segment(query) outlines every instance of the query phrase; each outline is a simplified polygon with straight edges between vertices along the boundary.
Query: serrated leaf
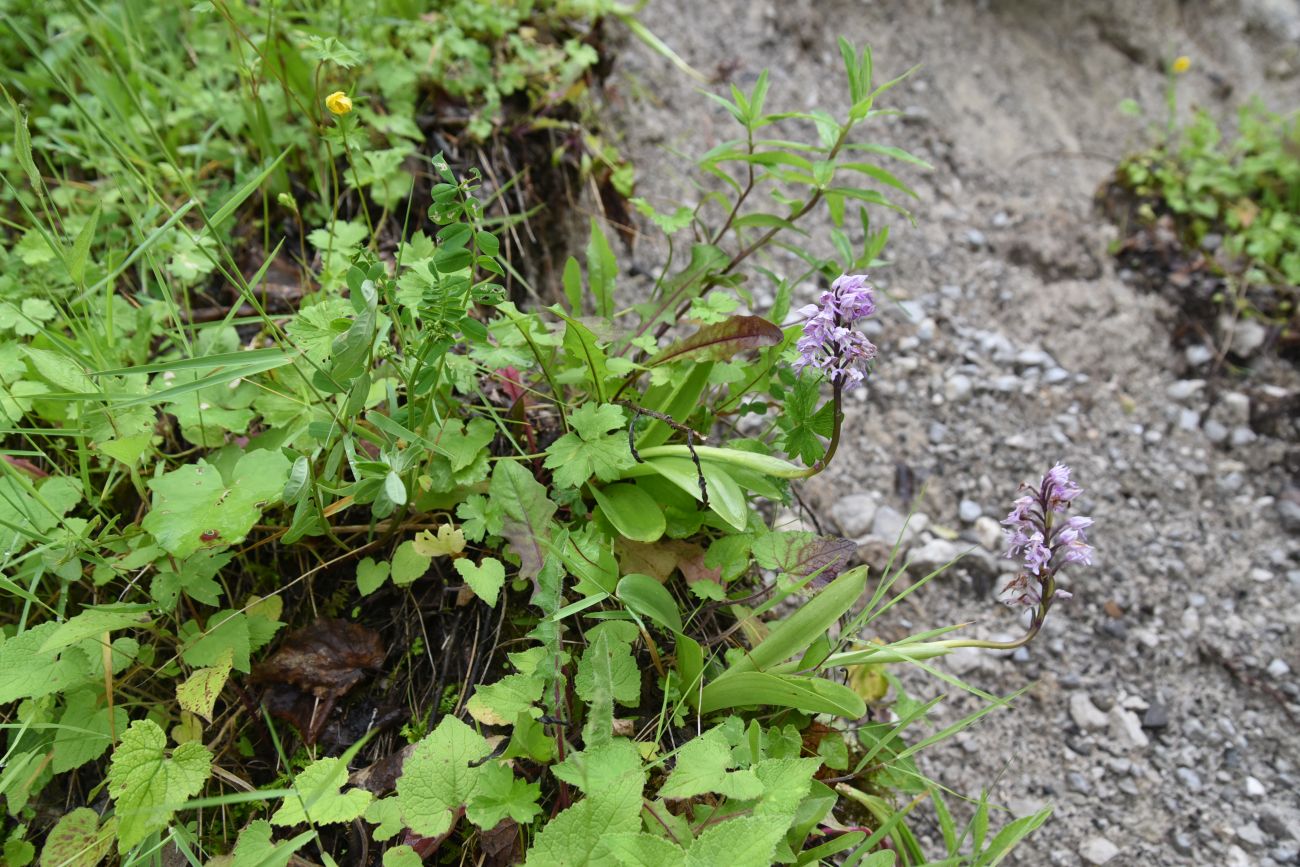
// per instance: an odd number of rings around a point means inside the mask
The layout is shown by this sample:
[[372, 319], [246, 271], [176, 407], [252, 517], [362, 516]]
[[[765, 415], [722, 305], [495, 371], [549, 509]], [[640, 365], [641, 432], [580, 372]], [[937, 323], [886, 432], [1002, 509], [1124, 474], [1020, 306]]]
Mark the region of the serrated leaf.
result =
[[[612, 429], [602, 423], [590, 423], [579, 429], [575, 417], [592, 407], [588, 404], [569, 417], [576, 430], [559, 438], [547, 449], [546, 467], [553, 470], [553, 482], [562, 487], [578, 487], [594, 476], [603, 481], [612, 481], [619, 478], [624, 470], [636, 465], [626, 435], [603, 433], [599, 428]], [[617, 415], [616, 426], [621, 427], [623, 423], [621, 409], [605, 404], [600, 410], [613, 409]]]
[[399, 804], [396, 796], [373, 800], [366, 809], [364, 816], [366, 821], [377, 826], [372, 833], [376, 841], [385, 841], [401, 833], [404, 828]]
[[150, 533], [166, 551], [178, 557], [187, 557], [201, 548], [225, 547], [241, 541], [260, 516], [264, 506], [278, 499], [283, 490], [291, 464], [279, 451], [257, 450], [243, 455], [231, 471], [233, 482], [227, 486], [216, 467], [199, 458], [196, 463], [184, 465], [147, 484], [153, 493], [153, 506], [142, 522], [142, 527]]
[[211, 722], [213, 709], [217, 700], [229, 677], [233, 659], [233, 650], [226, 650], [215, 666], [197, 669], [183, 682], [177, 685], [176, 692], [178, 702], [182, 708]]
[[636, 744], [625, 738], [615, 738], [603, 743], [568, 755], [563, 762], [553, 765], [551, 771], [556, 778], [577, 787], [587, 796], [594, 797], [621, 786], [625, 778], [635, 778], [639, 787], [644, 784], [645, 777], [641, 757]]
[[[631, 654], [630, 643], [616, 639], [614, 630], [598, 627], [588, 633], [592, 640], [580, 659], [574, 683], [575, 690], [581, 698], [589, 703], [588, 718], [583, 730], [584, 743], [589, 747], [608, 740], [612, 732], [614, 700], [627, 705], [634, 705], [639, 702], [641, 683], [640, 673]], [[610, 622], [602, 626], [614, 626], [616, 622]]]
[[474, 793], [467, 806], [466, 816], [480, 828], [486, 830], [496, 826], [499, 822], [508, 817], [523, 825], [527, 825], [540, 814], [541, 809], [537, 802], [540, 796], [540, 785], [516, 778], [508, 765], [501, 762], [489, 762], [483, 766]]
[[86, 606], [76, 615], [63, 623], [45, 640], [40, 649], [40, 653], [50, 653], [89, 638], [100, 638], [104, 633], [149, 623], [149, 606], [139, 604], [112, 603], [100, 606]]
[[498, 560], [492, 557], [484, 557], [481, 563], [476, 565], [466, 558], [457, 559], [454, 563], [455, 570], [466, 582], [476, 595], [491, 607], [495, 607], [500, 592], [505, 582], [505, 566]]
[[281, 826], [294, 826], [310, 820], [313, 824], [335, 824], [348, 823], [361, 816], [373, 798], [373, 794], [364, 789], [353, 788], [345, 792], [341, 791], [348, 781], [348, 768], [340, 758], [322, 758], [309, 765], [294, 778], [294, 787], [298, 796], [287, 796], [270, 819], [271, 824]]
[[151, 720], [136, 720], [123, 733], [111, 760], [107, 775], [108, 791], [115, 804], [119, 850], [125, 853], [151, 833], [165, 829], [170, 823], [174, 810], [199, 792], [210, 775], [211, 753], [200, 743], [188, 743], [180, 746], [166, 757], [166, 734]]
[[57, 654], [40, 652], [40, 647], [60, 626], [56, 623], [50, 622], [39, 625], [6, 640], [0, 647], [0, 705], [21, 698], [37, 698], [65, 689], [90, 675], [85, 659], [78, 651]]
[[730, 360], [743, 351], [778, 345], [784, 340], [784, 334], [780, 328], [762, 317], [747, 315], [730, 317], [723, 321], [702, 327], [698, 331], [667, 347], [647, 362], [648, 366], [655, 366], [673, 361]]
[[712, 792], [736, 799], [755, 798], [763, 792], [763, 786], [751, 769], [731, 770], [736, 764], [722, 728], [715, 728], [688, 741], [677, 753], [676, 765], [659, 792], [660, 798], [689, 798]]
[[678, 845], [667, 839], [642, 831], [635, 833], [625, 833], [606, 835], [604, 839], [605, 845], [621, 867], [682, 867], [686, 862], [686, 852]]
[[542, 678], [523, 673], [509, 674], [493, 684], [478, 686], [466, 704], [466, 709], [475, 720], [486, 725], [511, 725], [520, 713], [528, 712], [541, 697], [546, 682]]
[[126, 710], [118, 706], [113, 711], [111, 725], [109, 709], [102, 697], [102, 689], [79, 689], [66, 694], [66, 706], [58, 721], [59, 728], [55, 735], [51, 768], [56, 775], [77, 768], [102, 756], [112, 744], [111, 733], [124, 731], [129, 720]]
[[40, 858], [40, 867], [95, 867], [109, 852], [112, 845], [114, 820], [109, 819], [101, 829], [99, 825], [99, 816], [92, 808], [82, 807], [73, 810], [62, 817], [48, 833]]
[[827, 584], [836, 577], [857, 552], [857, 544], [851, 540], [801, 531], [775, 531], [763, 535], [754, 540], [751, 549], [753, 557], [763, 568], [774, 569], [796, 578], [803, 578], [815, 574], [814, 584]]
[[637, 777], [625, 776], [598, 796], [589, 796], [560, 813], [542, 827], [526, 857], [525, 867], [577, 867], [609, 863], [610, 857], [603, 840], [610, 835], [636, 832], [639, 828], [642, 797], [642, 783]]
[[424, 836], [436, 836], [445, 832], [451, 827], [454, 811], [465, 804], [473, 794], [481, 769], [470, 765], [489, 755], [490, 749], [485, 739], [455, 717], [445, 716], [433, 732], [420, 741], [404, 763], [402, 773], [397, 782], [397, 796], [403, 819], [409, 829]]
[[254, 820], [239, 834], [229, 867], [285, 867], [292, 862], [294, 853], [315, 836], [315, 832], [310, 830], [291, 839], [277, 842], [273, 840], [273, 828], [267, 820]]
[[754, 817], [737, 817], [715, 824], [706, 829], [696, 838], [687, 854], [686, 864], [690, 867], [707, 867], [723, 863], [737, 867], [766, 867], [771, 864], [774, 849], [786, 832], [785, 825], [773, 822], [769, 819]]

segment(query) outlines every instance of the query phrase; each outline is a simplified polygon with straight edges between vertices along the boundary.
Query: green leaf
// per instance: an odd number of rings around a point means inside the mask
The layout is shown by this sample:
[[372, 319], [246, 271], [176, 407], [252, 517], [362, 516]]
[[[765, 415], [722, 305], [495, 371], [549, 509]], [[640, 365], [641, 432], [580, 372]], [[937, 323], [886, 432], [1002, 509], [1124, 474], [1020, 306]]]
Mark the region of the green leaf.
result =
[[726, 708], [771, 705], [794, 708], [810, 713], [828, 713], [856, 720], [866, 713], [866, 704], [850, 687], [818, 677], [806, 677], [755, 671], [746, 671], [719, 678], [705, 685], [700, 694], [699, 709], [701, 713], [709, 713]]
[[373, 798], [372, 794], [365, 789], [353, 788], [346, 792], [341, 791], [348, 781], [348, 767], [341, 759], [330, 757], [314, 761], [295, 776], [294, 785], [297, 795], [286, 797], [270, 820], [271, 824], [281, 826], [293, 826], [309, 821], [314, 824], [339, 824], [348, 823], [361, 816]]
[[[708, 492], [710, 508], [720, 517], [737, 530], [743, 531], [747, 527], [749, 510], [745, 496], [736, 483], [726, 474], [726, 470], [714, 463], [702, 460], [700, 465]], [[658, 456], [645, 459], [644, 465], [665, 478], [698, 500], [702, 499], [699, 480], [700, 472], [693, 461], [688, 458], [668, 456]]]
[[644, 784], [645, 776], [639, 751], [635, 743], [625, 738], [615, 738], [604, 743], [568, 755], [564, 761], [552, 766], [552, 773], [558, 779], [575, 786], [589, 797], [595, 797], [620, 786], [626, 778], [634, 778], [640, 786]]
[[630, 609], [638, 614], [648, 617], [666, 629], [679, 634], [684, 631], [679, 608], [671, 593], [659, 582], [648, 576], [636, 573], [627, 575], [619, 581], [615, 595]]
[[454, 560], [454, 566], [457, 572], [466, 582], [476, 595], [491, 607], [495, 607], [501, 589], [505, 581], [505, 566], [498, 560], [492, 557], [484, 557], [480, 564], [476, 565], [466, 558]]
[[666, 528], [666, 521], [659, 505], [650, 495], [634, 484], [619, 483], [608, 485], [601, 489], [592, 489], [593, 496], [611, 525], [624, 537], [639, 542], [654, 542], [661, 538]]
[[836, 577], [857, 552], [857, 544], [851, 540], [830, 536], [821, 536], [807, 531], [775, 531], [763, 535], [754, 540], [751, 550], [754, 558], [762, 568], [774, 569], [796, 578], [804, 578], [815, 574], [819, 583], [827, 583]]
[[481, 768], [470, 766], [490, 754], [490, 749], [485, 739], [455, 717], [445, 716], [432, 733], [419, 742], [404, 764], [402, 773], [397, 782], [397, 797], [405, 825], [416, 833], [425, 836], [436, 836], [447, 831], [452, 825], [453, 811], [466, 804], [475, 791]]
[[407, 586], [422, 577], [427, 573], [431, 563], [431, 558], [419, 553], [413, 540], [408, 540], [401, 543], [394, 552], [391, 563], [391, 577], [394, 584], [398, 586]]
[[677, 752], [675, 768], [660, 789], [659, 798], [689, 798], [712, 792], [736, 799], [748, 799], [757, 797], [763, 792], [763, 786], [752, 770], [731, 770], [736, 764], [723, 730], [716, 727], [690, 740]]
[[201, 458], [195, 464], [187, 464], [147, 483], [153, 494], [153, 507], [141, 524], [164, 549], [176, 557], [187, 557], [201, 548], [225, 547], [240, 542], [260, 516], [264, 507], [278, 499], [283, 490], [290, 467], [290, 461], [278, 451], [256, 450], [243, 455], [231, 470], [232, 484], [226, 485], [216, 467]]
[[41, 854], [40, 867], [94, 867], [107, 856], [111, 848], [115, 821], [110, 818], [101, 829], [99, 825], [99, 816], [92, 808], [80, 807], [61, 817], [48, 834]]
[[543, 826], [526, 858], [525, 867], [578, 867], [610, 863], [609, 852], [603, 841], [609, 835], [637, 832], [640, 825], [639, 815], [642, 801], [642, 783], [638, 777], [625, 776], [598, 796], [589, 796], [560, 813]]
[[521, 673], [507, 675], [493, 684], [478, 686], [466, 704], [466, 709], [475, 720], [486, 725], [506, 725], [514, 723], [519, 714], [530, 711], [541, 698], [545, 684], [543, 678]]
[[508, 816], [521, 825], [527, 825], [542, 812], [537, 802], [540, 796], [540, 784], [527, 782], [515, 777], [508, 764], [495, 761], [484, 764], [473, 795], [468, 804], [466, 814], [470, 821], [483, 830], [491, 829]]
[[396, 796], [373, 800], [365, 811], [364, 816], [366, 821], [377, 826], [372, 833], [375, 839], [379, 841], [385, 841], [404, 831], [400, 808]]
[[289, 840], [276, 842], [272, 840], [273, 829], [268, 821], [260, 819], [252, 822], [241, 832], [232, 855], [233, 861], [228, 867], [286, 867], [293, 859], [294, 853], [312, 839], [317, 833], [313, 830], [309, 830]]
[[561, 437], [548, 448], [545, 466], [554, 470], [554, 483], [562, 487], [578, 487], [594, 475], [602, 481], [611, 481], [620, 477], [622, 471], [636, 464], [625, 435], [606, 433], [611, 430], [624, 428], [625, 422], [622, 408], [611, 404], [587, 404], [570, 414], [569, 421], [574, 431]]
[[595, 303], [595, 313], [601, 317], [612, 318], [614, 314], [614, 304], [613, 295], [617, 274], [617, 264], [612, 250], [606, 237], [598, 225], [596, 219], [592, 216], [590, 235], [586, 250], [588, 279], [590, 291]]
[[373, 558], [367, 556], [358, 563], [356, 573], [356, 579], [358, 590], [362, 596], [367, 596], [379, 589], [389, 576], [390, 564], [386, 561], [377, 561]]
[[867, 567], [860, 566], [842, 574], [815, 597], [779, 623], [761, 643], [730, 666], [720, 679], [742, 672], [767, 669], [802, 652], [853, 606], [865, 589], [867, 578]]
[[60, 655], [40, 652], [41, 645], [59, 628], [59, 624], [50, 622], [39, 625], [6, 640], [0, 647], [0, 705], [21, 698], [36, 698], [64, 690], [87, 677], [88, 671], [85, 658], [79, 651], [71, 650]]
[[761, 317], [749, 315], [730, 317], [721, 322], [704, 326], [694, 333], [664, 349], [647, 363], [650, 367], [678, 360], [730, 360], [740, 353], [754, 349], [778, 345], [784, 340], [784, 334], [780, 328]]
[[107, 774], [108, 792], [115, 804], [119, 850], [124, 854], [150, 834], [168, 828], [175, 810], [200, 791], [210, 774], [212, 754], [201, 743], [190, 742], [176, 748], [170, 758], [165, 755], [166, 735], [157, 724], [149, 720], [136, 720], [121, 735], [121, 740], [114, 751]]
[[382, 863], [383, 867], [422, 867], [424, 860], [410, 845], [399, 845], [384, 852]]
[[489, 489], [492, 504], [505, 513], [500, 533], [510, 544], [511, 549], [520, 557], [519, 578], [535, 580], [545, 560], [545, 549], [542, 544], [550, 537], [550, 526], [557, 507], [547, 496], [547, 489], [538, 482], [527, 469], [511, 460], [496, 461]]
[[115, 707], [110, 725], [109, 711], [100, 688], [76, 690], [67, 694], [66, 706], [58, 721], [59, 729], [54, 738], [51, 768], [55, 774], [60, 774], [96, 760], [106, 752], [112, 744], [111, 733], [124, 731], [130, 719], [124, 707]]
[[60, 625], [45, 641], [39, 651], [43, 653], [57, 651], [88, 638], [100, 638], [104, 633], [146, 624], [150, 622], [148, 605], [121, 603], [110, 603], [104, 605], [83, 607], [79, 613]]
[[176, 686], [177, 701], [181, 708], [197, 715], [211, 722], [213, 709], [217, 700], [229, 677], [233, 660], [233, 650], [227, 650], [215, 666], [197, 669], [183, 682]]
[[704, 867], [723, 863], [737, 867], [765, 867], [773, 863], [772, 856], [777, 844], [785, 834], [786, 827], [767, 818], [751, 817], [738, 817], [721, 822], [706, 829], [696, 838], [687, 854], [686, 864], [690, 867]]
[[635, 627], [630, 624], [613, 621], [591, 629], [588, 637], [592, 642], [582, 654], [574, 682], [575, 690], [582, 699], [590, 704], [587, 722], [583, 729], [584, 742], [589, 746], [608, 740], [612, 733], [613, 704], [615, 700], [626, 705], [634, 705], [639, 702], [641, 685], [640, 672], [631, 654], [630, 639], [623, 641], [614, 630], [615, 626], [631, 626], [635, 635]]

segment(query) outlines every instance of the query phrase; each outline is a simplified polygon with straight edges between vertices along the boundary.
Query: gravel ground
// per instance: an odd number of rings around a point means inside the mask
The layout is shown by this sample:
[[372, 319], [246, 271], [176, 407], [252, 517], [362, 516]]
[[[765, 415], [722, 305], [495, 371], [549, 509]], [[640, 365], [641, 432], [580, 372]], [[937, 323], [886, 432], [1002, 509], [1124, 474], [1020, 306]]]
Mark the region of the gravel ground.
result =
[[[1300, 106], [1300, 4], [1289, 0], [1186, 3], [929, 2], [825, 0], [653, 0], [641, 19], [693, 65], [748, 86], [764, 67], [773, 72], [769, 109], [843, 105], [836, 35], [873, 46], [880, 78], [925, 65], [886, 101], [902, 113], [867, 127], [863, 137], [906, 147], [935, 166], [906, 176], [918, 188], [917, 227], [891, 222], [890, 265], [871, 276], [895, 301], [879, 317], [880, 360], [871, 387], [849, 406], [845, 443], [833, 468], [804, 489], [820, 518], [860, 542], [862, 559], [877, 564], [908, 508], [907, 491], [924, 488], [908, 538], [918, 568], [980, 546], [883, 629], [888, 638], [950, 622], [971, 621], [974, 635], [1012, 635], [1020, 626], [993, 598], [1003, 566], [997, 525], [1018, 485], [1062, 459], [1086, 488], [1077, 511], [1095, 517], [1096, 564], [1073, 575], [1074, 600], [1055, 609], [1040, 639], [1014, 655], [958, 654], [949, 667], [985, 690], [1004, 694], [1034, 683], [1018, 704], [927, 755], [926, 773], [965, 794], [987, 787], [1016, 815], [1053, 803], [1055, 817], [1009, 860], [1016, 864], [1272, 865], [1300, 863], [1300, 646], [1300, 457], [1294, 419], [1262, 421], [1261, 402], [1300, 388], [1295, 370], [1250, 351], [1262, 334], [1239, 329], [1233, 343], [1248, 356], [1242, 373], [1230, 376], [1210, 369], [1215, 342], [1177, 350], [1168, 339], [1174, 316], [1166, 301], [1128, 285], [1105, 251], [1115, 231], [1093, 212], [1092, 195], [1120, 155], [1142, 141], [1143, 126], [1115, 110], [1121, 98], [1134, 97], [1159, 118], [1165, 64], [1176, 53], [1194, 58], [1181, 97], [1223, 114], [1252, 93], [1279, 109]], [[736, 133], [731, 120], [661, 58], [634, 42], [622, 52], [608, 95], [648, 199], [664, 204], [696, 197], [676, 153], [697, 154]], [[975, 706], [958, 694], [942, 705], [941, 722], [955, 719]], [[660, 251], [641, 243], [632, 259], [652, 271]], [[909, 679], [925, 697], [936, 693], [935, 680]], [[794, 272], [793, 262], [777, 257], [768, 265]]]

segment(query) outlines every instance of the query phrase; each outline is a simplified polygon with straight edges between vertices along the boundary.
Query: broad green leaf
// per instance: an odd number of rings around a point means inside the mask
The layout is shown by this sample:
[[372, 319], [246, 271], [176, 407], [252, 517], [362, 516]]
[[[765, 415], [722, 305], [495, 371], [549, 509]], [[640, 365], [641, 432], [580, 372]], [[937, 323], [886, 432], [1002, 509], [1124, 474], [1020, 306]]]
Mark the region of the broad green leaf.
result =
[[679, 608], [671, 593], [660, 583], [648, 576], [640, 574], [629, 574], [620, 580], [615, 595], [631, 610], [654, 621], [664, 628], [677, 633], [684, 631]]
[[816, 574], [815, 583], [825, 584], [834, 579], [856, 554], [857, 544], [851, 540], [830, 536], [820, 536], [814, 533], [802, 531], [773, 531], [757, 537], [751, 547], [752, 555], [761, 567], [776, 570], [796, 578], [803, 578]]
[[758, 797], [763, 792], [763, 786], [752, 770], [732, 770], [736, 763], [722, 729], [716, 727], [688, 741], [677, 753], [675, 767], [659, 791], [660, 798], [690, 798], [710, 792], [741, 800]]
[[422, 867], [424, 860], [410, 845], [401, 845], [385, 850], [382, 861], [382, 867]]
[[58, 722], [59, 728], [55, 735], [51, 767], [54, 773], [60, 774], [95, 760], [104, 754], [112, 744], [111, 732], [124, 732], [130, 719], [123, 707], [115, 707], [110, 726], [110, 713], [101, 688], [77, 689], [67, 694], [66, 706]]
[[39, 650], [43, 653], [54, 652], [89, 638], [101, 638], [105, 633], [150, 623], [149, 606], [137, 604], [119, 603], [110, 603], [104, 605], [83, 607], [78, 614], [61, 624], [46, 640]]
[[741, 816], [724, 821], [706, 828], [695, 840], [687, 854], [687, 867], [706, 867], [723, 863], [737, 867], [769, 867], [775, 848], [786, 832], [785, 826], [765, 818]]
[[475, 720], [486, 725], [511, 725], [521, 713], [531, 710], [541, 698], [545, 683], [542, 678], [521, 673], [507, 675], [493, 684], [478, 686], [466, 704], [466, 709]]
[[626, 833], [606, 835], [603, 842], [621, 867], [683, 867], [686, 863], [686, 852], [680, 846], [665, 838], [642, 831], [634, 833]]
[[547, 450], [546, 467], [554, 470], [553, 477], [555, 484], [564, 487], [578, 487], [594, 475], [602, 481], [611, 481], [620, 477], [623, 471], [635, 464], [626, 435], [607, 432], [624, 428], [625, 421], [622, 409], [612, 404], [587, 404], [568, 416], [573, 431], [557, 439]]
[[309, 830], [291, 839], [282, 841], [273, 841], [273, 828], [267, 820], [259, 819], [252, 822], [239, 834], [229, 867], [285, 867], [293, 861], [293, 854], [316, 835], [315, 830]]
[[394, 584], [398, 586], [407, 586], [422, 577], [427, 573], [431, 563], [431, 558], [419, 552], [415, 542], [410, 539], [401, 543], [394, 552], [391, 563], [391, 577]]
[[294, 785], [297, 795], [285, 797], [280, 806], [270, 819], [271, 824], [281, 826], [293, 826], [309, 821], [315, 825], [348, 823], [361, 816], [374, 796], [369, 791], [354, 787], [346, 792], [341, 791], [348, 781], [348, 768], [341, 758], [318, 759], [295, 776]]
[[404, 830], [400, 808], [396, 796], [373, 800], [365, 811], [364, 816], [366, 821], [377, 826], [372, 833], [375, 839], [382, 842], [391, 839]]
[[525, 867], [578, 867], [610, 863], [611, 856], [603, 841], [609, 835], [631, 833], [639, 831], [642, 796], [642, 783], [638, 777], [626, 776], [598, 795], [587, 797], [560, 813], [544, 825], [526, 856]]
[[175, 810], [200, 791], [210, 774], [211, 754], [202, 744], [193, 742], [178, 746], [169, 758], [165, 753], [166, 734], [151, 720], [136, 720], [124, 731], [113, 754], [107, 774], [108, 792], [114, 801], [119, 849], [124, 854], [151, 833], [165, 829], [170, 823]]
[[90, 675], [86, 659], [77, 649], [70, 649], [62, 654], [42, 653], [39, 649], [60, 626], [56, 622], [41, 624], [4, 641], [0, 648], [0, 705], [22, 698], [36, 698], [66, 689]]
[[481, 563], [476, 565], [466, 557], [454, 561], [454, 566], [457, 572], [466, 582], [476, 595], [491, 607], [495, 607], [500, 592], [505, 583], [505, 572], [504, 565], [494, 557], [484, 557]]
[[625, 538], [641, 542], [654, 542], [662, 537], [666, 528], [666, 523], [663, 512], [659, 505], [650, 495], [634, 484], [619, 483], [592, 489], [593, 496], [611, 525]]
[[547, 496], [547, 489], [538, 482], [527, 469], [514, 461], [502, 460], [496, 462], [489, 489], [492, 504], [505, 513], [500, 534], [510, 543], [511, 550], [520, 557], [519, 578], [535, 580], [545, 560], [544, 542], [549, 538], [551, 522], [557, 507]]
[[397, 797], [405, 825], [416, 833], [425, 836], [436, 836], [445, 832], [451, 827], [454, 810], [466, 804], [475, 791], [481, 768], [470, 766], [489, 754], [490, 749], [485, 739], [455, 717], [445, 716], [432, 733], [419, 742], [404, 764], [402, 773], [397, 782]]
[[569, 754], [564, 761], [552, 766], [551, 771], [556, 778], [575, 786], [589, 797], [597, 797], [609, 790], [617, 788], [628, 778], [635, 778], [639, 786], [644, 784], [645, 774], [641, 757], [636, 744], [627, 738], [615, 738], [602, 744]]
[[367, 557], [357, 563], [356, 579], [358, 590], [362, 596], [367, 596], [379, 589], [389, 576], [390, 564], [386, 561], [377, 561], [373, 558]]
[[40, 867], [94, 867], [108, 855], [112, 845], [115, 822], [111, 817], [101, 829], [98, 815], [92, 808], [82, 807], [73, 810], [62, 817], [48, 833], [40, 858]]
[[748, 523], [749, 508], [744, 494], [723, 468], [709, 461], [702, 460], [698, 471], [694, 462], [687, 457], [655, 456], [645, 460], [644, 464], [698, 500], [702, 500], [700, 485], [700, 470], [702, 470], [709, 499], [709, 507], [735, 529], [743, 531]]
[[483, 765], [474, 793], [467, 806], [466, 816], [481, 829], [489, 830], [508, 817], [523, 825], [527, 825], [542, 812], [537, 802], [540, 796], [540, 783], [532, 783], [516, 778], [509, 765], [503, 762], [493, 761]]
[[233, 658], [233, 650], [227, 650], [215, 666], [197, 669], [183, 682], [176, 686], [177, 703], [184, 709], [211, 722], [215, 703], [227, 681], [231, 670]]
[[610, 627], [632, 625], [615, 622], [607, 623], [590, 631], [589, 638], [592, 642], [584, 652], [579, 662], [574, 687], [579, 696], [589, 704], [588, 717], [583, 730], [584, 743], [589, 747], [608, 740], [612, 733], [613, 705], [615, 700], [627, 705], [634, 705], [639, 701], [641, 685], [640, 672], [631, 654], [630, 641], [621, 641]]
[[243, 455], [231, 470], [232, 482], [227, 486], [218, 469], [203, 459], [182, 466], [148, 483], [154, 495], [152, 508], [141, 524], [164, 549], [178, 557], [187, 557], [201, 548], [225, 547], [240, 542], [256, 522], [265, 506], [277, 500], [283, 490], [290, 467], [288, 459], [278, 451], [256, 450]]

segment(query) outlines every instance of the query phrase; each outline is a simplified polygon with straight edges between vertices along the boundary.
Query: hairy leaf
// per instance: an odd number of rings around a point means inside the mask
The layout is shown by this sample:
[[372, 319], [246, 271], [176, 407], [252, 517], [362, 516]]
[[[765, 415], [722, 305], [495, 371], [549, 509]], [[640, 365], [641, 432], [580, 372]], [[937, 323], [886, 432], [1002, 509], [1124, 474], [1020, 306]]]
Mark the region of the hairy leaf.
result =
[[445, 716], [433, 732], [420, 741], [404, 764], [402, 774], [397, 783], [397, 798], [405, 824], [414, 832], [426, 836], [436, 836], [447, 831], [452, 825], [454, 811], [465, 805], [473, 794], [480, 775], [480, 767], [470, 766], [489, 754], [490, 749], [485, 739], [455, 717]]
[[108, 791], [115, 803], [120, 851], [125, 853], [151, 833], [166, 829], [176, 808], [199, 792], [210, 775], [212, 754], [202, 744], [193, 742], [180, 745], [168, 758], [165, 753], [166, 734], [151, 720], [137, 720], [124, 732], [114, 752], [107, 775]]
[[340, 758], [318, 758], [295, 776], [294, 784], [297, 795], [286, 797], [270, 820], [271, 824], [281, 826], [293, 826], [309, 821], [314, 824], [341, 824], [350, 822], [361, 816], [373, 798], [372, 794], [364, 789], [354, 788], [345, 792], [341, 791], [348, 780], [348, 768]]

